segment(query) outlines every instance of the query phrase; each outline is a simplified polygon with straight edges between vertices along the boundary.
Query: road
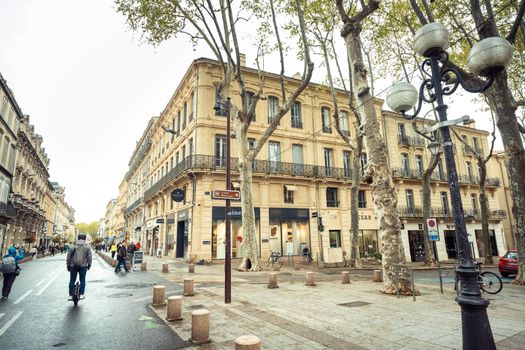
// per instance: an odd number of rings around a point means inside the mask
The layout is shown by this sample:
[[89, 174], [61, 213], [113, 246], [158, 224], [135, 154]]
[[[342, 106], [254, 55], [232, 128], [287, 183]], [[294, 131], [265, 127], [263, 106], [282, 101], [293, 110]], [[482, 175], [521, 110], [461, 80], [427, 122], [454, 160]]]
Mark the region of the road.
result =
[[56, 347], [63, 349], [173, 349], [183, 348], [190, 345], [179, 337], [160, 319], [148, 307], [152, 297], [152, 286], [156, 283], [164, 283], [168, 295], [180, 294], [180, 287], [147, 272], [116, 273], [93, 252], [93, 265], [87, 276], [86, 299], [80, 301], [77, 307], [67, 301], [69, 276], [65, 266], [65, 254], [39, 259], [21, 264], [22, 270], [15, 282], [8, 300], [0, 303], [0, 349], [48, 349]]

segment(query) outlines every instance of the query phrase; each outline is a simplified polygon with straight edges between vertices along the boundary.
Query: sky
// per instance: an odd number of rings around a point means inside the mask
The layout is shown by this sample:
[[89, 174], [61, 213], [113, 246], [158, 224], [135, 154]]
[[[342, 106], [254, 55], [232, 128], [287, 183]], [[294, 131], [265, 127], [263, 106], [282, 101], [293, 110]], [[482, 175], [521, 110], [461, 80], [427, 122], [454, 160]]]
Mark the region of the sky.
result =
[[[107, 203], [118, 196], [118, 187], [128, 169], [128, 163], [136, 144], [151, 117], [161, 113], [192, 61], [199, 57], [212, 57], [204, 45], [195, 50], [187, 38], [172, 39], [156, 47], [140, 43], [140, 35], [129, 30], [122, 15], [117, 13], [112, 0], [0, 0], [0, 71], [6, 80], [24, 114], [28, 114], [36, 132], [43, 136], [43, 144], [50, 159], [50, 180], [58, 182], [66, 189], [66, 200], [76, 211], [76, 222], [90, 222], [103, 218]], [[477, 108], [465, 102], [451, 114], [452, 118], [470, 113]], [[477, 122], [477, 128], [490, 130], [491, 124], [485, 114]], [[255, 47], [247, 45], [247, 63], [253, 62]], [[322, 75], [316, 67], [313, 81], [322, 81]], [[296, 71], [289, 71], [286, 75], [293, 75]], [[278, 69], [267, 69], [277, 73]]]

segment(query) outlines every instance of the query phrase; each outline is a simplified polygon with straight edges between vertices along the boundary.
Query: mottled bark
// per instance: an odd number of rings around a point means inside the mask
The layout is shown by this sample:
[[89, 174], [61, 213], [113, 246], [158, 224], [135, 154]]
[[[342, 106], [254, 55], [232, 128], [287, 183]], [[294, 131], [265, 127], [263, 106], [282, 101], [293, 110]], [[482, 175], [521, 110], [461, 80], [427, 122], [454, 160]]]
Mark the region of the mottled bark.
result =
[[358, 237], [359, 239], [359, 224], [358, 201], [358, 196], [362, 175], [361, 160], [361, 156], [363, 145], [363, 137], [356, 122], [356, 149], [353, 154], [353, 172], [351, 190], [351, 244], [350, 267], [360, 268], [361, 266], [359, 244]]
[[[352, 74], [352, 82], [354, 89], [354, 95], [360, 107], [362, 118], [362, 128], [365, 148], [369, 156], [366, 175], [372, 178], [372, 190], [375, 213], [378, 221], [380, 239], [382, 243], [382, 263], [384, 284], [381, 292], [392, 294], [396, 293], [397, 287], [393, 281], [393, 265], [406, 263], [404, 251], [401, 239], [401, 224], [397, 210], [397, 196], [390, 169], [387, 160], [387, 149], [379, 130], [379, 125], [374, 104], [374, 100], [370, 93], [367, 78], [367, 72], [363, 59], [362, 47], [360, 35], [362, 27], [360, 22], [379, 7], [378, 1], [370, 1], [368, 5], [353, 18], [349, 18], [344, 10], [341, 0], [337, 0], [340, 15], [344, 23], [344, 27], [341, 33], [345, 41]], [[412, 293], [410, 283], [403, 281], [399, 286], [403, 294]]]
[[436, 154], [437, 155], [432, 155], [428, 168], [424, 171], [422, 175], [423, 195], [423, 219], [424, 233], [425, 238], [424, 240], [425, 260], [424, 265], [433, 267], [438, 266], [434, 255], [433, 247], [433, 243], [429, 240], [427, 220], [430, 218], [431, 210], [431, 195], [430, 178], [441, 157], [441, 151]]
[[484, 263], [487, 264], [493, 264], [492, 250], [491, 245], [489, 231], [489, 224], [488, 220], [489, 218], [488, 201], [485, 188], [486, 178], [487, 173], [486, 164], [482, 159], [478, 158], [478, 163], [480, 170], [480, 196], [479, 198], [481, 214], [482, 226], [482, 235], [483, 237], [485, 258]]

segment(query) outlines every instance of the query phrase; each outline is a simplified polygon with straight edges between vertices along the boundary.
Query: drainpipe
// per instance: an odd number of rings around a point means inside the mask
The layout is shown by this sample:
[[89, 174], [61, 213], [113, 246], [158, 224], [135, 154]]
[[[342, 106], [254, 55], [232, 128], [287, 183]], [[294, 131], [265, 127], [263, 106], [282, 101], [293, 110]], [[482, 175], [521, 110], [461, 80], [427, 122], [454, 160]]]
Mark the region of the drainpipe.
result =
[[[323, 249], [323, 239], [322, 234], [319, 230], [318, 222], [320, 217], [322, 217], [320, 210], [320, 190], [319, 181], [316, 181], [316, 208], [318, 215], [317, 229], [319, 245], [319, 255], [320, 261], [324, 262]], [[318, 147], [317, 140], [317, 136], [314, 135], [313, 139], [314, 153], [313, 151], [314, 161], [314, 165], [318, 167], [318, 157], [317, 150], [318, 152], [317, 145]], [[312, 111], [311, 115], [312, 125], [313, 130], [315, 130], [315, 113], [313, 108], [315, 101], [315, 97], [311, 95], [311, 101]]]
[[[191, 226], [190, 228], [191, 232], [190, 239], [192, 248], [191, 250], [193, 251], [193, 241], [194, 221], [194, 211], [196, 199], [196, 177], [194, 173], [192, 172], [188, 172], [188, 176], [191, 180], [192, 186], [192, 194], [191, 215]], [[191, 254], [193, 252], [188, 252]]]

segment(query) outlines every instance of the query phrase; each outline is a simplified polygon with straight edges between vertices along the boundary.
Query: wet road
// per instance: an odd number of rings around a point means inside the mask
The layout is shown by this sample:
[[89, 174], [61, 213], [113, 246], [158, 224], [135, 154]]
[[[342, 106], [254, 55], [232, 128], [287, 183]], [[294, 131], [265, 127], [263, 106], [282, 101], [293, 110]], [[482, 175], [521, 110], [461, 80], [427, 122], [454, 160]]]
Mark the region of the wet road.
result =
[[180, 294], [180, 287], [147, 272], [116, 273], [93, 252], [93, 265], [87, 276], [86, 299], [80, 301], [77, 307], [67, 301], [69, 274], [65, 268], [65, 254], [39, 259], [22, 264], [22, 270], [15, 282], [8, 300], [0, 303], [0, 349], [79, 349], [176, 349], [188, 346], [187, 342], [183, 341], [160, 319], [149, 308], [147, 303], [151, 303], [152, 285], [158, 282], [166, 285], [167, 295]]

